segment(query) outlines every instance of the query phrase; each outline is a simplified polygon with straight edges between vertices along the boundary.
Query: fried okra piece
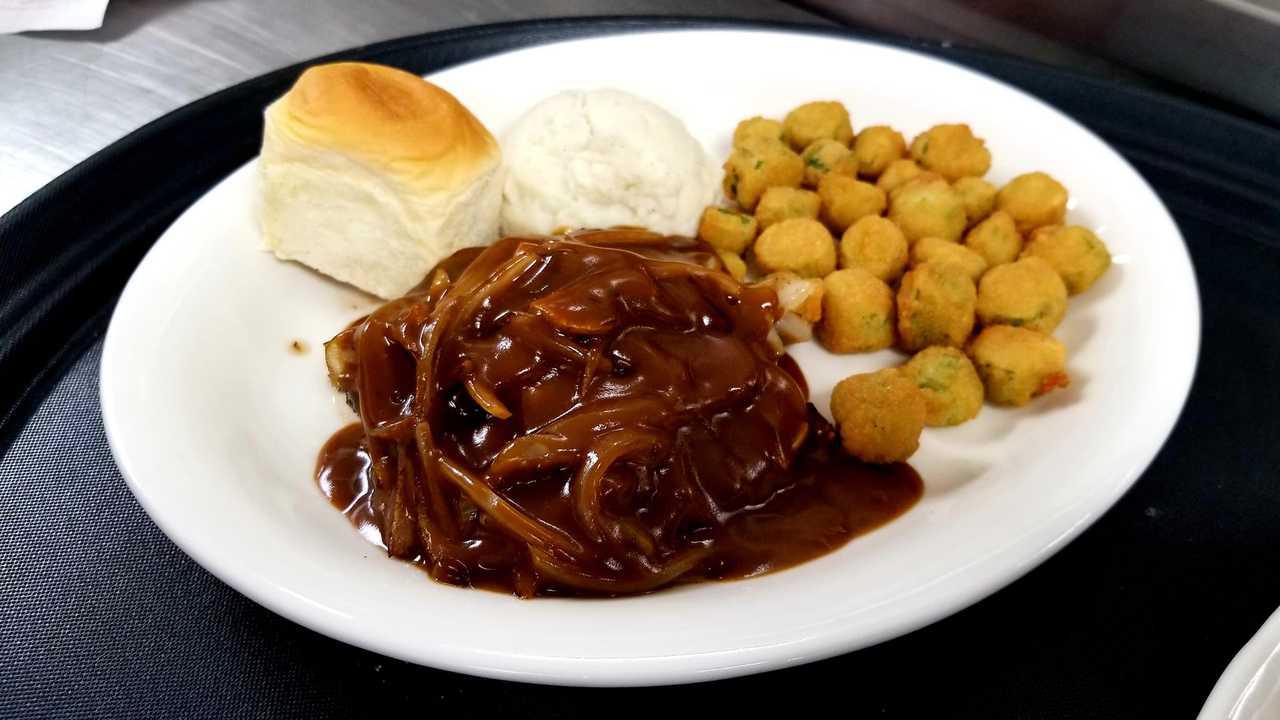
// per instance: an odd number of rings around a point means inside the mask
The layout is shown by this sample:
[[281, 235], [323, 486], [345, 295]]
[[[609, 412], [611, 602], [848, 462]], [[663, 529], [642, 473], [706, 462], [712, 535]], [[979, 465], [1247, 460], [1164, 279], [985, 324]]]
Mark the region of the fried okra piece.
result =
[[732, 277], [739, 282], [743, 282], [746, 278], [747, 274], [747, 267], [744, 260], [740, 255], [722, 250], [717, 250], [716, 252], [726, 272]]
[[912, 157], [922, 168], [939, 174], [949, 181], [954, 181], [967, 176], [981, 177], [990, 169], [991, 155], [983, 140], [975, 136], [968, 124], [940, 124], [932, 127], [914, 138], [910, 148]]
[[876, 180], [876, 186], [889, 193], [924, 172], [913, 160], [904, 158], [890, 162]]
[[765, 230], [755, 242], [754, 255], [757, 264], [764, 273], [784, 271], [793, 272], [803, 277], [824, 277], [835, 269], [837, 256], [834, 238], [822, 223], [809, 218], [793, 218], [776, 223]]
[[1111, 256], [1104, 242], [1087, 228], [1076, 226], [1049, 226], [1035, 229], [1023, 250], [1024, 257], [1030, 256], [1042, 258], [1054, 268], [1062, 279], [1069, 293], [1073, 295], [1083, 292], [1093, 285], [1111, 266]]
[[702, 214], [697, 233], [698, 237], [715, 249], [737, 254], [745, 252], [755, 238], [758, 230], [758, 223], [755, 217], [729, 209], [717, 207], [707, 207]]
[[873, 463], [888, 463], [906, 461], [917, 449], [927, 413], [925, 398], [916, 385], [897, 368], [887, 368], [875, 372], [853, 375], [844, 379], [834, 387], [831, 402], [831, 410], [845, 450], [863, 461]]
[[923, 393], [926, 404], [926, 426], [953, 426], [973, 418], [979, 413], [984, 399], [984, 387], [970, 359], [961, 350], [951, 347], [932, 346], [918, 353], [902, 367], [903, 372]]
[[878, 216], [884, 211], [886, 203], [886, 193], [873, 185], [849, 176], [831, 173], [825, 176], [819, 183], [818, 192], [821, 202], [820, 218], [836, 233], [842, 233], [855, 222], [864, 216]]
[[978, 320], [985, 326], [1003, 324], [1050, 333], [1059, 325], [1065, 314], [1067, 306], [1066, 286], [1050, 264], [1038, 257], [1025, 257], [1017, 261], [995, 267], [983, 275], [978, 285], [976, 309]]
[[722, 186], [726, 196], [748, 211], [754, 211], [756, 205], [766, 189], [777, 186], [798, 187], [803, 179], [804, 164], [799, 155], [792, 151], [780, 141], [763, 138], [749, 138], [733, 150], [724, 165], [725, 175]]
[[823, 299], [825, 292], [824, 280], [817, 278], [803, 278], [791, 272], [778, 272], [765, 277], [761, 282], [775, 288], [783, 314], [775, 326], [783, 342], [788, 344], [810, 340], [813, 336], [813, 325], [821, 319], [823, 311]]
[[862, 268], [886, 283], [895, 282], [904, 272], [908, 259], [908, 244], [902, 231], [892, 222], [880, 216], [864, 216], [851, 225], [844, 233], [840, 242], [840, 266], [844, 268]]
[[949, 264], [953, 266], [975, 282], [986, 272], [988, 266], [984, 257], [965, 246], [937, 238], [924, 237], [911, 244], [909, 264], [914, 268], [926, 263]]
[[1020, 233], [1028, 233], [1036, 228], [1049, 225], [1061, 224], [1065, 216], [1068, 194], [1066, 188], [1054, 178], [1044, 172], [1031, 172], [1016, 177], [997, 192], [997, 208], [1011, 217]]
[[852, 175], [853, 156], [848, 147], [833, 139], [823, 138], [811, 143], [800, 153], [805, 165], [804, 176], [804, 184], [815, 189], [823, 177], [830, 172], [834, 172]]
[[873, 179], [880, 177], [893, 162], [904, 157], [906, 150], [905, 140], [900, 133], [888, 126], [879, 125], [865, 128], [857, 134], [853, 144], [852, 152], [857, 165], [857, 175]]
[[781, 141], [783, 133], [783, 126], [782, 122], [760, 116], [756, 116], [739, 122], [734, 131], [732, 143], [733, 147], [737, 147], [750, 139], [756, 138]]
[[1052, 337], [1030, 329], [1003, 325], [994, 325], [984, 329], [969, 345], [968, 351], [983, 382], [987, 398], [998, 405], [1023, 406], [1033, 398], [1069, 385], [1069, 377], [1065, 370], [1066, 351], [1062, 343]]
[[1022, 251], [1023, 240], [1012, 217], [1003, 211], [996, 211], [968, 231], [964, 238], [964, 244], [970, 249], [982, 256], [990, 267], [996, 266], [1014, 261]]
[[902, 229], [908, 240], [912, 242], [922, 237], [934, 237], [954, 242], [959, 240], [965, 229], [966, 217], [962, 198], [947, 182], [939, 178], [920, 177], [903, 184], [890, 193], [888, 217]]
[[763, 194], [756, 208], [755, 217], [762, 230], [783, 220], [794, 218], [804, 218], [817, 219], [819, 212], [820, 202], [819, 195], [814, 192], [797, 188], [780, 186], [768, 188]]
[[894, 301], [892, 291], [887, 284], [861, 268], [847, 268], [832, 273], [823, 278], [822, 317], [818, 329], [818, 339], [828, 350], [839, 353], [866, 352], [888, 348], [894, 343]]
[[952, 265], [925, 263], [904, 274], [897, 294], [898, 328], [901, 347], [909, 352], [915, 352], [934, 345], [961, 347], [968, 338], [975, 324], [976, 290], [972, 279]]
[[761, 281], [775, 289], [779, 299], [779, 304], [784, 311], [792, 312], [811, 323], [819, 321], [823, 314], [824, 281], [820, 278], [804, 278], [792, 272], [773, 272]]
[[793, 149], [800, 151], [815, 141], [824, 138], [834, 140], [847, 147], [851, 142], [853, 135], [849, 113], [842, 103], [835, 101], [815, 101], [800, 105], [787, 114], [783, 123], [783, 139], [790, 144]]
[[978, 177], [964, 177], [952, 183], [953, 187], [961, 197], [964, 205], [967, 223], [970, 227], [988, 217], [994, 209], [995, 205], [997, 190], [994, 185]]

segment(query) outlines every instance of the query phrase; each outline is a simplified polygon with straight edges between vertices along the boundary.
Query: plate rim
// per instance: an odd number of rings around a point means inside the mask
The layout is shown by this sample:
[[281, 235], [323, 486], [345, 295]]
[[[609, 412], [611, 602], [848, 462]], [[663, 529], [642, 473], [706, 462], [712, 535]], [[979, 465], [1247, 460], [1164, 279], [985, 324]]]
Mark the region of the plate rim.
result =
[[[305, 605], [292, 602], [267, 580], [259, 579], [256, 586], [194, 545], [183, 532], [168, 521], [130, 469], [132, 463], [112, 419], [118, 406], [110, 379], [118, 372], [113, 367], [113, 336], [119, 344], [119, 318], [137, 291], [132, 277], [113, 312], [107, 332], [99, 370], [99, 394], [105, 429], [112, 455], [131, 491], [156, 525], [189, 556], [215, 576], [259, 604], [284, 617], [343, 642], [414, 663], [488, 677], [529, 682], [584, 685], [644, 685], [695, 682], [750, 673], [809, 662], [867, 647], [908, 633], [946, 617], [1008, 586], [1055, 554], [1114, 506], [1135, 484], [1167, 442], [1185, 407], [1197, 370], [1202, 340], [1200, 292], [1186, 242], [1159, 195], [1123, 155], [1082, 123], [1030, 93], [979, 70], [905, 46], [862, 37], [749, 24], [724, 26], [713, 25], [681, 27], [631, 28], [517, 47], [439, 68], [433, 73], [540, 47], [620, 35], [678, 33], [760, 33], [786, 35], [817, 35], [837, 41], [875, 46], [886, 51], [912, 55], [980, 77], [1056, 115], [1110, 150], [1148, 191], [1179, 242], [1181, 251], [1178, 265], [1187, 271], [1189, 300], [1194, 307], [1194, 327], [1186, 334], [1191, 348], [1189, 368], [1176, 393], [1179, 399], [1151, 436], [1158, 438], [1102, 502], [1094, 506], [1056, 539], [1030, 553], [1018, 553], [1023, 560], [1012, 568], [992, 569], [978, 578], [968, 576], [966, 586], [949, 594], [945, 602], [934, 602], [929, 610], [885, 626], [854, 641], [840, 636], [812, 637], [737, 651], [759, 654], [794, 648], [805, 652], [767, 661], [769, 667], [708, 668], [701, 671], [673, 671], [659, 667], [636, 670], [581, 673], [580, 661], [544, 655], [515, 656], [526, 662], [558, 666], [534, 672], [516, 670], [508, 663], [490, 663], [487, 654], [467, 661], [456, 648], [445, 648], [443, 653], [426, 652], [436, 648], [420, 648], [417, 655], [389, 651], [352, 629], [328, 621]], [[654, 656], [585, 660], [594, 665], [631, 665], [669, 661], [672, 657]], [[135, 270], [135, 277], [154, 254], [150, 251]], [[214, 185], [193, 202], [188, 211], [219, 184]], [[683, 654], [680, 658], [697, 658], [705, 654]]]
[[[1250, 695], [1261, 672], [1270, 665], [1280, 666], [1280, 609], [1277, 608], [1232, 658], [1213, 687], [1198, 716], [1199, 720], [1252, 720], [1252, 717], [1239, 716], [1240, 706]], [[1280, 686], [1280, 674], [1277, 674], [1276, 683]], [[1280, 673], [1280, 667], [1275, 672]]]

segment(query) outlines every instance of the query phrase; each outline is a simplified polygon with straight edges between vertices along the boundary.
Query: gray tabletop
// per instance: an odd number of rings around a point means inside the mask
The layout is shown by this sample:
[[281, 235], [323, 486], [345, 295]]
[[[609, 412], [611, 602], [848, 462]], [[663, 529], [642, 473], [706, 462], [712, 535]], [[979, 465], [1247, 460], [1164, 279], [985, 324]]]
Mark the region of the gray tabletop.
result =
[[47, 182], [111, 142], [167, 112], [227, 86], [277, 68], [326, 53], [387, 39], [465, 25], [544, 17], [611, 14], [700, 15], [823, 23], [817, 16], [775, 0], [271, 0], [111, 0], [102, 29], [84, 32], [42, 32], [0, 36], [0, 214], [9, 209]]
[[279, 67], [341, 49], [392, 38], [453, 27], [520, 19], [599, 14], [696, 15], [819, 23], [834, 21], [894, 34], [996, 50], [1125, 82], [1198, 95], [1280, 121], [1280, 52], [1280, 0], [1172, 0], [1156, 3], [1075, 0], [1071, 3], [974, 3], [962, 0], [528, 0], [111, 0], [102, 29], [86, 32], [45, 32], [0, 36], [0, 212], [4, 212], [66, 169], [123, 135], [170, 110], [229, 85]]

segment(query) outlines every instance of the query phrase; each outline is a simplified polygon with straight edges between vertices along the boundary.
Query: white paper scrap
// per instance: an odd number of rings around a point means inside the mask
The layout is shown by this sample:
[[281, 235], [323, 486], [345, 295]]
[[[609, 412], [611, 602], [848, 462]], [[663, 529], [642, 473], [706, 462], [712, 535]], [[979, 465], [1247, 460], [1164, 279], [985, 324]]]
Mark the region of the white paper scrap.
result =
[[0, 0], [0, 34], [39, 30], [89, 30], [101, 27], [108, 0]]

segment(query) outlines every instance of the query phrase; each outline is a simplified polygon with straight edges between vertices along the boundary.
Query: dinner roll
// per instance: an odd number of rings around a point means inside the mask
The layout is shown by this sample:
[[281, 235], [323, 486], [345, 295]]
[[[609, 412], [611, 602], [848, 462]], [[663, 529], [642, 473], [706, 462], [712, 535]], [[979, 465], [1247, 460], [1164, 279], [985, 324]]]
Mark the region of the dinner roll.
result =
[[383, 298], [399, 297], [414, 287], [436, 263], [461, 247], [486, 244], [496, 239], [501, 195], [499, 145], [485, 127], [453, 95], [413, 74], [385, 66], [357, 63], [336, 63], [308, 68], [288, 92], [267, 108], [260, 165], [262, 182], [261, 225], [266, 246], [282, 259], [295, 260]]

